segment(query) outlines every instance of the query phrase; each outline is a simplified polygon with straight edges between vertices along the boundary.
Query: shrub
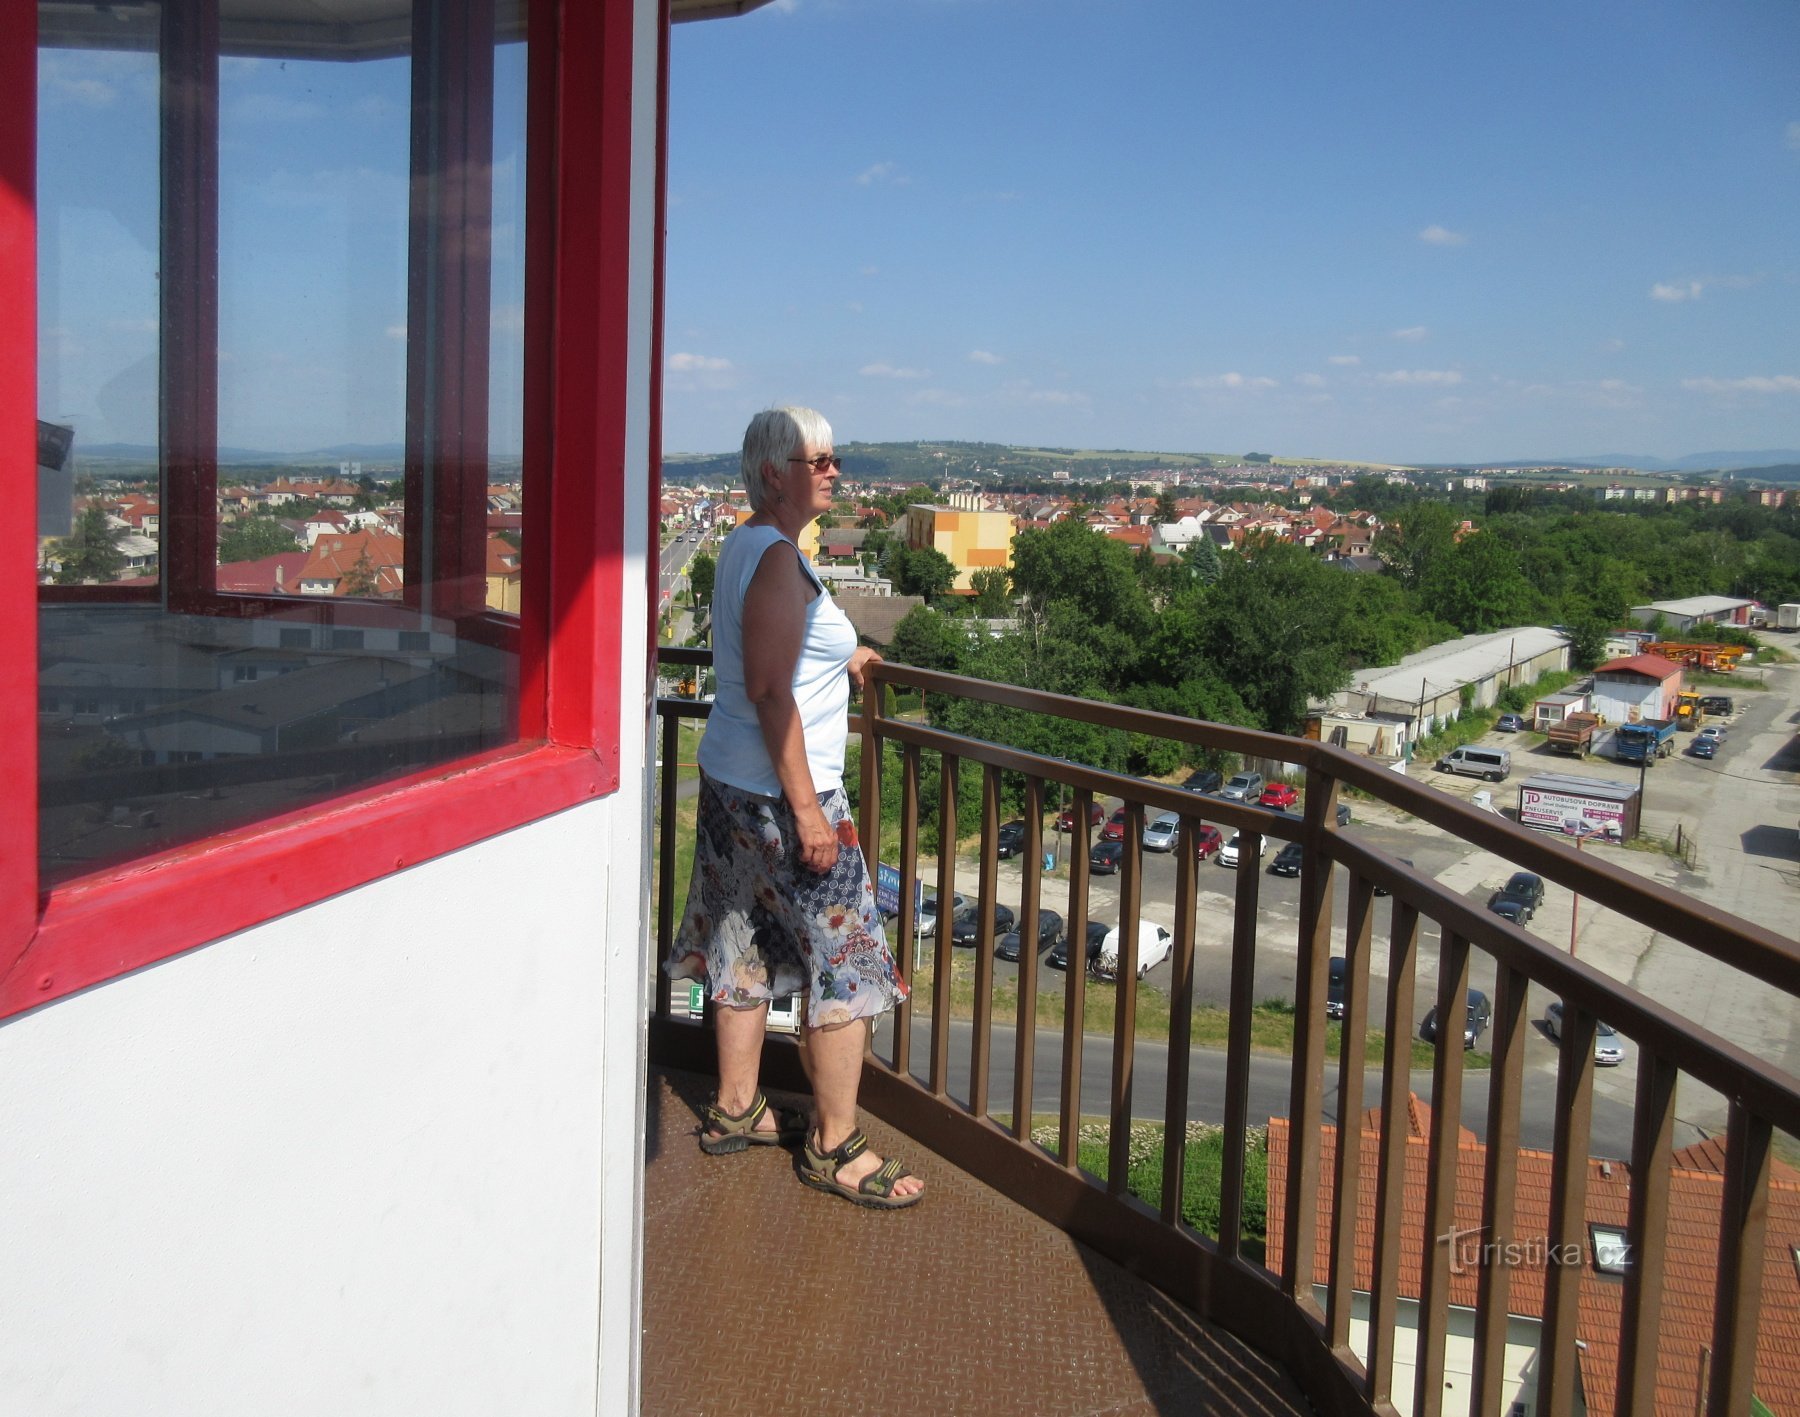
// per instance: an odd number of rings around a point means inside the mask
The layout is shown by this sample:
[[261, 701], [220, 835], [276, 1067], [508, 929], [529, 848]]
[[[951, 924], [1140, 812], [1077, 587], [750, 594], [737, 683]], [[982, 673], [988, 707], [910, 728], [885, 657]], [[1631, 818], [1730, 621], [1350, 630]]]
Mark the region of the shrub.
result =
[[[1181, 1206], [1181, 1222], [1211, 1238], [1218, 1239], [1225, 1140], [1223, 1129], [1210, 1123], [1190, 1122], [1187, 1127]], [[1149, 1124], [1133, 1126], [1129, 1138], [1127, 1190], [1149, 1206], [1161, 1207], [1163, 1154], [1161, 1126]], [[1246, 1242], [1263, 1242], [1267, 1220], [1267, 1129], [1247, 1129], [1244, 1174], [1242, 1233]], [[1080, 1167], [1105, 1180], [1108, 1170], [1107, 1124], [1097, 1123], [1081, 1127], [1077, 1148]], [[1054, 1146], [1054, 1127], [1033, 1136], [1041, 1145]]]

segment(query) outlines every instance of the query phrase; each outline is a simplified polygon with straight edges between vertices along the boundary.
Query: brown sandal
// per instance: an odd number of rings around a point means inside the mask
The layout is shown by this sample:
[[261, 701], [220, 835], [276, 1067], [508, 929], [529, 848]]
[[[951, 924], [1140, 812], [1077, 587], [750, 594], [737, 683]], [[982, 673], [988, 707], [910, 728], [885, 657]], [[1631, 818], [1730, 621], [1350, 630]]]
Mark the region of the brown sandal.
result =
[[807, 1129], [807, 1119], [800, 1112], [784, 1109], [776, 1111], [776, 1129], [759, 1131], [757, 1126], [764, 1114], [770, 1110], [766, 1095], [759, 1090], [752, 1102], [740, 1115], [726, 1114], [718, 1107], [716, 1097], [705, 1109], [702, 1129], [698, 1138], [701, 1149], [711, 1156], [740, 1152], [751, 1146], [789, 1145], [801, 1139]]
[[893, 1195], [894, 1187], [899, 1180], [911, 1174], [898, 1159], [890, 1158], [855, 1187], [836, 1181], [838, 1171], [868, 1148], [868, 1140], [863, 1130], [857, 1129], [839, 1146], [828, 1152], [814, 1148], [814, 1139], [823, 1140], [817, 1132], [808, 1132], [804, 1148], [804, 1162], [799, 1173], [801, 1181], [810, 1187], [839, 1196], [857, 1205], [875, 1209], [894, 1210], [909, 1207], [923, 1199], [924, 1191], [902, 1196]]

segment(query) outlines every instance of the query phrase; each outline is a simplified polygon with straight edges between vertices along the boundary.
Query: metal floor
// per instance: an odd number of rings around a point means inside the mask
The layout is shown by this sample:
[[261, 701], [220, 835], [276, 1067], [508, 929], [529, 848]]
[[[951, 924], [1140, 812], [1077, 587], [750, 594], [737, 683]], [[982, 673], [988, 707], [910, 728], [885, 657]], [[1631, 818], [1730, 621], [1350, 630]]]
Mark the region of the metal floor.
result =
[[[792, 1154], [777, 1147], [707, 1158], [693, 1140], [712, 1082], [693, 1073], [651, 1069], [646, 1157], [643, 1411], [647, 1414], [978, 1414], [982, 1417], [1147, 1417], [1151, 1414], [1310, 1413], [1296, 1386], [1273, 1363], [989, 1188], [865, 1114], [865, 1126], [877, 1151], [906, 1160], [932, 1188], [921, 1206], [896, 1214], [863, 1210], [798, 1184]], [[771, 1093], [771, 1101], [797, 1106], [799, 1099]]]

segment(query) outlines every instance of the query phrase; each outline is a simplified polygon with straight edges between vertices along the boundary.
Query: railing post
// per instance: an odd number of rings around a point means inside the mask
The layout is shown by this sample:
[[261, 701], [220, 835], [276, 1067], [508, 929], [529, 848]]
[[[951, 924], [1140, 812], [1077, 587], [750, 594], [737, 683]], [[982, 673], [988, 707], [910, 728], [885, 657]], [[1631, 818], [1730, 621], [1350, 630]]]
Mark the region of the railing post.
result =
[[1588, 1011], [1566, 1001], [1562, 1017], [1554, 1125], [1550, 1207], [1538, 1400], [1544, 1412], [1573, 1411], [1577, 1371], [1576, 1349], [1582, 1257], [1568, 1264], [1569, 1246], [1577, 1256], [1586, 1256], [1585, 1206], [1593, 1091], [1596, 1020]]

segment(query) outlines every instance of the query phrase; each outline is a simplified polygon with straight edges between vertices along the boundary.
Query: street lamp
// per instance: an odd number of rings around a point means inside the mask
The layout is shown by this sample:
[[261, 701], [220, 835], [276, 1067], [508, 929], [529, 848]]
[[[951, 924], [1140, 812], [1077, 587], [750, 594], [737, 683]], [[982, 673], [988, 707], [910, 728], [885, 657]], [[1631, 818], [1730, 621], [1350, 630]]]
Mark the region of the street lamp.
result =
[[[1576, 956], [1579, 893], [1572, 894], [1571, 911], [1570, 956], [1573, 960]], [[1603, 834], [1606, 830], [1605, 824], [1591, 826], [1584, 830], [1578, 829], [1573, 832], [1575, 847], [1578, 856], [1584, 842], [1592, 836]]]

